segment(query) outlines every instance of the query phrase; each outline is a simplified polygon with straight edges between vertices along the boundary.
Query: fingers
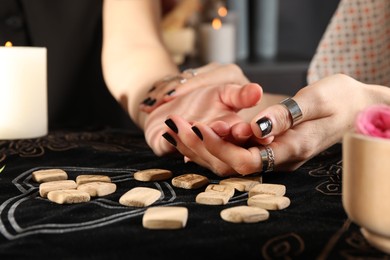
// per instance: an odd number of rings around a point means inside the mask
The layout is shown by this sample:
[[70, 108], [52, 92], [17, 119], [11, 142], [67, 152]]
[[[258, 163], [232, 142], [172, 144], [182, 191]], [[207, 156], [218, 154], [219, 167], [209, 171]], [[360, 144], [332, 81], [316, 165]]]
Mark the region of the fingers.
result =
[[[225, 166], [224, 170], [231, 171], [222, 173], [226, 175], [234, 173], [238, 173], [242, 175], [246, 175], [263, 171], [263, 161], [261, 157], [261, 150], [265, 148], [261, 145], [245, 148], [222, 139], [209, 127], [201, 123], [196, 123], [193, 127], [197, 128], [198, 132], [202, 137], [202, 144], [215, 160], [219, 160], [230, 168]], [[319, 152], [332, 142], [321, 142], [324, 144], [319, 144], [318, 139], [322, 139], [327, 135], [323, 133], [321, 138], [312, 134], [312, 125], [299, 131], [290, 129], [283, 134], [280, 138], [277, 138], [267, 146], [272, 150], [274, 167], [274, 171], [292, 171], [296, 169]], [[216, 168], [219, 164], [209, 164], [208, 168], [212, 167], [213, 171], [219, 171]], [[267, 161], [272, 160], [269, 156]]]
[[229, 107], [234, 108], [232, 109], [238, 110], [251, 107], [255, 105], [261, 98], [263, 91], [260, 85], [254, 83], [250, 83], [242, 86], [235, 84], [228, 84], [223, 87], [220, 91], [220, 98], [223, 103]]
[[[213, 171], [218, 175], [223, 176], [234, 173], [231, 167], [212, 155], [205, 147], [203, 144], [201, 134], [197, 130], [192, 128], [192, 125], [188, 123], [184, 120], [178, 116], [172, 115], [166, 122], [166, 124], [169, 128], [164, 135], [168, 142], [175, 145], [176, 149], [182, 154], [183, 154], [186, 161], [190, 160]], [[169, 138], [174, 139], [173, 143]]]
[[241, 85], [249, 83], [249, 81], [238, 66], [234, 64], [221, 65], [217, 63], [210, 63], [206, 65], [195, 69], [188, 69], [177, 75], [171, 76], [157, 82], [154, 85], [149, 92], [148, 95], [140, 105], [140, 109], [145, 112], [149, 113], [162, 104], [168, 102], [178, 96], [186, 93], [200, 87], [205, 87], [209, 86], [222, 85], [230, 83]]
[[223, 121], [215, 121], [217, 122], [212, 122], [207, 125], [217, 134], [217, 135], [225, 140], [238, 145], [242, 145], [246, 143], [253, 135], [252, 130], [249, 123], [244, 122], [240, 122], [235, 124], [231, 126], [227, 123]]
[[180, 88], [176, 90], [175, 95], [180, 95], [189, 91], [195, 89], [199, 87], [204, 87], [216, 85], [222, 85], [232, 83], [242, 85], [249, 83], [249, 81], [244, 74], [241, 69], [237, 65], [233, 64], [229, 64], [221, 65], [216, 63], [212, 63], [207, 66], [202, 69], [203, 70], [197, 69], [198, 73], [197, 75], [186, 82], [185, 87]]
[[292, 98], [281, 101], [281, 103], [271, 106], [265, 109], [252, 119], [251, 124], [252, 129], [255, 136], [262, 139], [274, 136], [278, 136], [294, 126], [298, 125], [303, 122], [324, 117], [330, 115], [325, 111], [327, 110], [315, 96], [309, 95], [304, 91], [300, 91]]
[[[148, 92], [148, 96], [141, 102], [140, 107], [141, 110], [148, 113], [152, 112], [155, 109], [162, 104], [173, 99], [176, 94], [177, 90], [182, 88], [187, 89], [185, 86], [189, 81], [191, 79], [200, 74], [207, 72], [216, 68], [219, 65], [215, 63], [211, 63], [204, 66], [194, 69], [188, 69], [177, 75], [171, 75], [164, 78], [158, 81], [150, 88]], [[192, 90], [190, 88], [187, 90]]]
[[[257, 145], [247, 148], [235, 144], [225, 140], [216, 134], [212, 128], [202, 123], [189, 124], [179, 117], [173, 116], [170, 118], [174, 121], [176, 128], [171, 125], [169, 130], [175, 141], [176, 148], [184, 155], [186, 161], [192, 161], [201, 165], [211, 170], [219, 176], [227, 176], [237, 174], [246, 175], [263, 171], [263, 162], [260, 149], [264, 149], [263, 145]], [[292, 171], [296, 169], [311, 158], [334, 143], [335, 139], [329, 138], [329, 134], [336, 137], [337, 133], [332, 132], [329, 128], [323, 129], [322, 125], [326, 124], [327, 118], [316, 121], [311, 124], [304, 124], [297, 126], [297, 129], [289, 129], [282, 135], [278, 137], [271, 143], [267, 146], [273, 151], [274, 159], [274, 171]]]
[[[221, 139], [211, 128], [204, 124], [200, 123], [197, 123], [193, 126], [196, 127], [203, 137], [202, 144], [207, 150], [211, 155], [214, 158], [219, 160], [225, 164], [230, 166], [232, 171], [230, 173], [238, 173], [242, 175], [245, 175], [253, 173], [258, 172], [262, 169], [262, 165], [259, 151], [257, 147], [253, 147], [248, 149], [236, 145], [228, 141]], [[213, 170], [217, 171], [214, 164]], [[224, 174], [228, 174], [226, 171]]]
[[[308, 121], [320, 119], [332, 116], [338, 114], [342, 108], [348, 109], [355, 104], [360, 104], [362, 99], [360, 89], [356, 81], [348, 77], [341, 75], [335, 75], [323, 79], [301, 89], [296, 94], [292, 99], [296, 102], [296, 106], [292, 103], [288, 104], [289, 109], [284, 105], [279, 104], [269, 107], [260, 113], [252, 120], [251, 125], [256, 137], [261, 138], [268, 136], [276, 136], [284, 132], [291, 127], [294, 123], [293, 117], [297, 115], [295, 108], [298, 107], [302, 113], [302, 118], [294, 125], [298, 125]], [[346, 102], [345, 98], [358, 99], [355, 103]]]
[[233, 140], [236, 140], [236, 144], [243, 144], [249, 140], [253, 135], [253, 133], [249, 124], [245, 122], [241, 122], [236, 124], [231, 127], [231, 133]]
[[269, 136], [274, 136], [284, 132], [290, 128], [292, 124], [290, 117], [289, 111], [283, 106], [279, 104], [267, 108], [259, 113], [251, 122], [252, 131], [256, 137], [261, 138], [265, 138]]
[[211, 122], [209, 125], [217, 135], [218, 135], [222, 138], [229, 136], [231, 132], [231, 128], [229, 124], [227, 122], [223, 121], [214, 121], [216, 122]]
[[163, 79], [155, 83], [152, 87], [148, 92], [148, 96], [141, 102], [140, 106], [140, 110], [149, 113], [159, 106], [164, 103], [163, 96], [170, 96], [174, 94], [176, 88], [180, 85], [184, 84], [187, 80], [186, 76], [178, 75], [173, 75], [175, 76], [170, 76]]

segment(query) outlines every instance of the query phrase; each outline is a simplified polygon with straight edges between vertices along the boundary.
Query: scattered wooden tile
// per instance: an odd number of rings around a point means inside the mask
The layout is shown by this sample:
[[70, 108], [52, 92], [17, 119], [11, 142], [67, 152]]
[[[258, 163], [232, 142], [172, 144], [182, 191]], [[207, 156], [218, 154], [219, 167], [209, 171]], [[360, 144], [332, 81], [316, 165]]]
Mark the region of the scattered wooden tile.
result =
[[188, 173], [189, 174], [185, 174], [177, 176], [172, 179], [172, 185], [179, 188], [190, 189], [196, 189], [204, 186], [208, 184], [210, 180], [206, 177], [202, 175], [198, 174]]
[[134, 173], [134, 179], [139, 180], [137, 181], [142, 181], [146, 182], [151, 181], [159, 181], [166, 180], [172, 177], [172, 171], [164, 169], [146, 169]]
[[258, 194], [260, 195], [255, 195], [249, 198], [247, 202], [248, 205], [258, 207], [269, 210], [281, 210], [287, 208], [290, 204], [290, 200], [288, 197], [282, 196], [276, 196], [268, 194]]
[[105, 182], [89, 182], [77, 186], [77, 190], [84, 191], [90, 194], [91, 197], [100, 197], [108, 195], [114, 193], [116, 190], [116, 185], [115, 183]]
[[254, 187], [249, 190], [248, 196], [251, 197], [255, 195], [262, 194], [268, 194], [278, 196], [284, 196], [286, 192], [286, 188], [284, 185], [278, 184], [261, 183], [254, 186]]
[[143, 217], [142, 222], [144, 228], [153, 229], [180, 229], [185, 227], [187, 222], [188, 216], [188, 212], [187, 208], [183, 207], [175, 206], [166, 206], [164, 207], [151, 207], [146, 210]]
[[49, 200], [54, 202], [58, 204], [70, 204], [86, 202], [90, 201], [90, 196], [87, 192], [76, 190], [57, 190], [53, 191], [50, 191], [47, 196]]
[[136, 187], [128, 191], [120, 197], [119, 202], [121, 204], [127, 206], [142, 207], [146, 207], [152, 204], [158, 200], [161, 196], [161, 191], [160, 191], [156, 189], [145, 187]]
[[39, 170], [32, 172], [32, 179], [36, 182], [41, 183], [53, 181], [66, 180], [68, 179], [68, 175], [67, 174], [64, 170], [60, 169], [45, 169], [43, 170]]
[[237, 206], [225, 209], [220, 212], [220, 215], [222, 219], [228, 222], [237, 223], [254, 223], [264, 221], [268, 219], [269, 217], [269, 212], [265, 209], [254, 207], [252, 207], [243, 205], [241, 206]]
[[237, 190], [241, 192], [246, 192], [248, 191], [256, 185], [260, 183], [258, 180], [253, 180], [253, 178], [241, 177], [232, 177], [230, 178], [224, 179], [219, 182], [219, 184], [224, 185], [228, 185], [232, 186]]
[[57, 181], [45, 182], [40, 184], [39, 187], [39, 193], [41, 197], [46, 198], [48, 193], [51, 191], [60, 190], [65, 190], [74, 189], [74, 191], [77, 187], [77, 185], [75, 181], [71, 180], [59, 180]]
[[94, 175], [80, 175], [76, 177], [76, 183], [79, 185], [90, 182], [111, 182], [111, 178], [109, 176], [103, 175], [98, 175], [92, 174]]

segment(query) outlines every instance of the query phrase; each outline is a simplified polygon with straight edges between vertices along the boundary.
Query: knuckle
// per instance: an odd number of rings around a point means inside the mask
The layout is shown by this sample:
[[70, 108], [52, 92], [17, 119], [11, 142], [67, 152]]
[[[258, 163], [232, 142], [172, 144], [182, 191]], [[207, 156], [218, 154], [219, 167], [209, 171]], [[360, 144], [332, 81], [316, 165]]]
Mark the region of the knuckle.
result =
[[241, 175], [246, 175], [256, 172], [256, 166], [255, 166], [251, 164], [241, 164], [235, 167], [234, 168], [237, 173]]
[[226, 67], [225, 68], [230, 71], [230, 74], [232, 77], [243, 76], [244, 74], [242, 70], [238, 65], [234, 64], [228, 64], [224, 66]]
[[211, 169], [217, 176], [224, 177], [225, 177], [233, 173], [231, 168], [226, 165], [222, 165], [221, 163], [214, 163], [211, 165]]
[[237, 163], [234, 163], [233, 161], [233, 168], [238, 174], [242, 175], [246, 175], [251, 174], [255, 172], [259, 171], [259, 166], [256, 160], [253, 160], [252, 156], [251, 158], [244, 159], [246, 158], [238, 158]]
[[274, 112], [274, 118], [275, 122], [274, 122], [277, 128], [277, 130], [282, 131], [289, 129], [292, 123], [290, 117], [289, 112], [285, 107], [281, 105], [280, 108], [282, 109], [275, 109]]
[[316, 149], [317, 144], [312, 140], [314, 139], [306, 138], [296, 142], [297, 145], [293, 145], [292, 147], [291, 154], [291, 158], [295, 158], [292, 160], [295, 162], [301, 162], [306, 161], [311, 158], [312, 158]]

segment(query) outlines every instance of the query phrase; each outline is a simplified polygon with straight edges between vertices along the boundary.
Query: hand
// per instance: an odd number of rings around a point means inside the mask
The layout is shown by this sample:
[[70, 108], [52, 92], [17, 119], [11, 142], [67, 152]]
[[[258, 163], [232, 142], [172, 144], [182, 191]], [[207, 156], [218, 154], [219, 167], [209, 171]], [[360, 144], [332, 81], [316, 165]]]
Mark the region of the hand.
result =
[[243, 85], [249, 83], [249, 81], [245, 76], [240, 68], [236, 64], [221, 65], [217, 63], [211, 63], [195, 69], [189, 69], [184, 71], [178, 75], [171, 75], [155, 83], [149, 91], [148, 95], [140, 105], [140, 110], [149, 113], [162, 104], [170, 101], [176, 97], [187, 93], [197, 88], [200, 88], [208, 86], [223, 85], [229, 83]]
[[[232, 125], [242, 121], [237, 113], [240, 109], [254, 106], [261, 98], [262, 94], [262, 88], [257, 84], [248, 84], [244, 86], [233, 84], [228, 84], [221, 86], [213, 86], [205, 88], [198, 88], [184, 95], [177, 96], [174, 100], [162, 105], [157, 109], [150, 113], [145, 122], [145, 136], [146, 140], [149, 145], [157, 155], [162, 155], [167, 153], [176, 151], [175, 147], [161, 136], [166, 133], [172, 137], [177, 134], [172, 130], [164, 123], [170, 115], [175, 115], [185, 120], [185, 122], [203, 122], [207, 123], [212, 122], [218, 127], [218, 122], [221, 121], [228, 125]], [[186, 133], [179, 131], [179, 136]]]
[[[299, 105], [303, 114], [302, 121], [293, 127], [288, 110], [280, 104], [271, 106], [264, 110], [254, 117], [250, 125], [255, 138], [248, 146], [240, 146], [225, 140], [211, 127], [204, 123], [187, 124], [180, 118], [172, 117], [180, 131], [175, 137], [179, 151], [191, 160], [210, 169], [218, 175], [225, 176], [238, 173], [244, 175], [261, 171], [263, 167], [259, 149], [264, 149], [258, 143], [268, 144], [274, 152], [275, 158], [275, 171], [293, 171], [322, 151], [341, 140], [344, 133], [352, 128], [357, 113], [370, 104], [385, 102], [384, 96], [390, 97], [389, 90], [383, 87], [364, 84], [344, 75], [339, 74], [325, 78], [300, 90], [293, 98]], [[262, 118], [269, 118], [272, 123], [272, 128], [267, 136], [263, 136], [259, 126], [256, 122]], [[231, 125], [229, 136], [235, 136], [237, 132], [249, 126], [240, 121], [240, 124]], [[197, 134], [191, 132], [194, 127]], [[196, 140], [197, 135], [203, 137]]]

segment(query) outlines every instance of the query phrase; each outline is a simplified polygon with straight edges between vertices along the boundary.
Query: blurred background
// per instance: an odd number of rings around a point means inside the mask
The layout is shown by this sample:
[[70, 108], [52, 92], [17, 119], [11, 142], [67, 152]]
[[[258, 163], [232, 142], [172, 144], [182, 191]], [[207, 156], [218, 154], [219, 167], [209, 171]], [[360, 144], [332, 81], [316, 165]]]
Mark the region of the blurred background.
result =
[[202, 0], [163, 0], [164, 11], [163, 24], [164, 38], [177, 63], [184, 68], [200, 66], [209, 62], [236, 63], [240, 66], [251, 81], [259, 83], [268, 92], [287, 94], [291, 95], [306, 84], [306, 72], [311, 59], [322, 36], [340, 0]]

